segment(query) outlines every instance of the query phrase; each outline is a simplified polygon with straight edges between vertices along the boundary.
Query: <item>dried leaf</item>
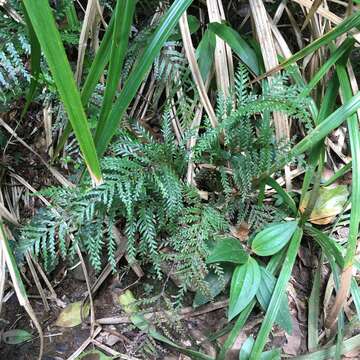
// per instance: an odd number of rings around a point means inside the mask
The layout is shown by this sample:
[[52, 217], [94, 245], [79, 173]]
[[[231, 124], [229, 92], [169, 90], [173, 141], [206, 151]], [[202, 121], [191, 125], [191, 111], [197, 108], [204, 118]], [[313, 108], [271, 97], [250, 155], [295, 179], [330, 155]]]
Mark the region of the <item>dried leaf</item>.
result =
[[[320, 188], [317, 201], [316, 202], [313, 210], [310, 216], [310, 222], [319, 225], [325, 225], [330, 223], [334, 220], [335, 216], [342, 212], [349, 195], [346, 185], [339, 185], [335, 187], [324, 187]], [[300, 206], [300, 211], [303, 212], [306, 208], [310, 196], [310, 192], [305, 194], [304, 199]]]
[[245, 241], [248, 240], [249, 234], [249, 230], [250, 230], [249, 226], [246, 222], [242, 222], [238, 225], [230, 228], [231, 234], [237, 238], [241, 241]]
[[[87, 318], [89, 314], [89, 307], [86, 303], [82, 308], [82, 303], [83, 302], [79, 301], [68, 305], [60, 314], [55, 324], [56, 326], [65, 327], [74, 327], [81, 324], [83, 319]], [[81, 314], [81, 309], [82, 311], [82, 317]]]

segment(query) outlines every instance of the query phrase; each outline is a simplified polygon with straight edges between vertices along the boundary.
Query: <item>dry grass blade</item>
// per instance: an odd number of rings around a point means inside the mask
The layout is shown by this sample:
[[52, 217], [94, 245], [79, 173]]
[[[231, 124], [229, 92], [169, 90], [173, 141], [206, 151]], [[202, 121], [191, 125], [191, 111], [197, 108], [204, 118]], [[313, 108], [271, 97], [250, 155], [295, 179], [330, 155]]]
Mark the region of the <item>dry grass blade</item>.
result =
[[75, 78], [78, 85], [80, 84], [81, 80], [83, 65], [85, 54], [87, 42], [89, 36], [90, 30], [93, 26], [93, 22], [95, 21], [96, 17], [97, 5], [96, 7], [97, 0], [89, 0], [87, 4], [86, 10], [82, 27], [80, 35], [78, 50], [78, 55], [76, 69]]
[[310, 9], [306, 17], [302, 27], [301, 30], [305, 29], [305, 28], [308, 24], [310, 21], [314, 16], [318, 9], [321, 5], [323, 1], [324, 0], [314, 0]]
[[[229, 46], [220, 38], [216, 35], [215, 60], [215, 68], [216, 72], [217, 86], [218, 90], [222, 92], [226, 96], [228, 96], [230, 88], [233, 84], [234, 80], [234, 76], [232, 59], [231, 50]], [[221, 0], [207, 0], [207, 6], [209, 17], [210, 22], [216, 22], [220, 23], [225, 19], [221, 12], [223, 13], [223, 8]]]
[[42, 301], [44, 305], [46, 311], [48, 312], [50, 309], [46, 296], [42, 287], [40, 281], [33, 264], [32, 261], [31, 256], [29, 251], [27, 251], [25, 255], [26, 260], [33, 278], [37, 289], [40, 295]]
[[180, 29], [184, 45], [185, 51], [193, 77], [195, 83], [202, 103], [209, 117], [212, 126], [216, 127], [218, 123], [215, 113], [208, 96], [206, 90], [204, 83], [202, 79], [199, 67], [196, 60], [195, 53], [191, 38], [189, 26], [187, 18], [187, 14], [188, 13], [184, 12], [179, 21]]
[[[336, 25], [338, 25], [345, 19], [343, 19], [332, 12], [326, 8], [319, 5], [316, 9], [315, 13], [330, 21], [331, 22]], [[311, 11], [314, 5], [315, 1], [313, 2], [310, 0], [292, 0], [295, 2], [303, 6]], [[357, 30], [353, 35], [354, 37], [359, 44], [360, 41], [360, 35]], [[306, 26], [304, 23], [303, 28]], [[311, 16], [309, 20], [312, 18]]]
[[6, 123], [1, 117], [0, 119], [0, 126], [4, 127], [4, 129], [8, 131], [12, 136], [37, 157], [50, 172], [59, 182], [61, 184], [64, 186], [69, 187], [73, 187], [74, 185], [72, 184], [61, 174], [53, 167], [48, 164], [39, 154], [28, 145], [25, 141], [21, 139], [13, 129], [8, 125]]
[[40, 342], [40, 347], [38, 359], [40, 360], [42, 359], [44, 343], [44, 339], [42, 330], [38, 320], [32, 307], [28, 299], [24, 285], [22, 281], [21, 276], [17, 267], [15, 259], [11, 251], [8, 241], [8, 237], [5, 232], [5, 228], [2, 222], [2, 219], [0, 219], [0, 246], [2, 250], [6, 265], [8, 269], [13, 285], [14, 289], [20, 305], [24, 308], [33, 322], [39, 334]]
[[95, 332], [95, 310], [91, 289], [90, 281], [87, 269], [80, 248], [78, 244], [76, 244], [76, 251], [81, 263], [82, 270], [84, 275], [88, 292], [89, 303], [90, 307], [90, 318], [91, 330], [90, 335], [92, 338]]
[[[351, 145], [352, 167], [352, 193], [351, 197], [352, 205], [346, 254], [345, 255], [345, 269], [343, 269], [340, 280], [340, 288], [338, 292], [333, 306], [325, 322], [326, 327], [332, 328], [341, 310], [345, 303], [350, 290], [352, 275], [353, 264], [355, 260], [355, 256], [358, 239], [358, 232], [360, 220], [360, 209], [357, 203], [360, 189], [359, 169], [360, 149], [359, 128], [358, 124], [359, 118], [359, 108], [354, 115], [348, 119], [349, 140]], [[341, 88], [341, 94], [343, 104], [354, 94], [358, 94], [358, 85], [354, 73], [349, 63], [345, 69], [345, 66], [338, 64], [336, 68]]]
[[[278, 66], [279, 64], [271, 29], [271, 24], [262, 0], [250, 0], [250, 7], [256, 30], [257, 35], [260, 45], [266, 72]], [[276, 137], [278, 141], [290, 139], [290, 133], [288, 120], [287, 116], [279, 112], [273, 112]], [[290, 170], [288, 166], [285, 166], [285, 172], [286, 186], [289, 191], [291, 187]], [[271, 78], [268, 79], [271, 83]]]
[[0, 202], [0, 216], [6, 220], [14, 225], [19, 226], [19, 224], [15, 216], [11, 214], [7, 208], [6, 208], [2, 202]]

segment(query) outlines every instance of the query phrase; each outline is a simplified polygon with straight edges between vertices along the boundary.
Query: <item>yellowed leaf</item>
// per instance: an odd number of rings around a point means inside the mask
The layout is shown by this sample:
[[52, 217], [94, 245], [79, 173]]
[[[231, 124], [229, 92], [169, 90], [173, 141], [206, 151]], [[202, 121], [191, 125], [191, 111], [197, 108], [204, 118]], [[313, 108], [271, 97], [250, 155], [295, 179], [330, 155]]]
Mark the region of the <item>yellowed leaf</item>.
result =
[[[313, 210], [310, 216], [309, 221], [314, 224], [323, 225], [329, 224], [334, 220], [336, 215], [340, 214], [344, 208], [349, 195], [346, 185], [339, 185], [335, 187], [324, 187], [320, 188], [318, 198], [316, 202]], [[304, 212], [308, 203], [310, 195], [309, 191], [304, 197], [304, 199], [300, 206], [300, 211]]]
[[[79, 301], [68, 305], [60, 314], [55, 324], [56, 325], [62, 327], [74, 327], [81, 324], [82, 323], [82, 319], [86, 319], [88, 317], [89, 313], [89, 307], [86, 303], [82, 308], [82, 303], [83, 302]], [[81, 310], [82, 312], [82, 317], [81, 314]]]

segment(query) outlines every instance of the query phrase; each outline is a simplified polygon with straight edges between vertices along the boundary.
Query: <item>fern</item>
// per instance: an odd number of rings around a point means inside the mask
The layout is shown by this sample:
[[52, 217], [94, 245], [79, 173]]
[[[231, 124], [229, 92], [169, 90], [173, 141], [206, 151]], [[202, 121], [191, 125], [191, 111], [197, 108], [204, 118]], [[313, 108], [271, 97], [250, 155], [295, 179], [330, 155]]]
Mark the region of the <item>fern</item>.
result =
[[[113, 233], [113, 226], [120, 226], [127, 239], [127, 248], [129, 259], [152, 264], [155, 276], [161, 279], [165, 263], [170, 272], [180, 279], [180, 288], [174, 299], [174, 306], [181, 304], [184, 294], [194, 287], [210, 297], [210, 292], [205, 278], [209, 271], [206, 260], [210, 250], [222, 235], [230, 232], [230, 226], [246, 222], [253, 231], [257, 231], [269, 222], [282, 219], [287, 214], [272, 205], [257, 205], [257, 190], [255, 180], [275, 163], [287, 156], [289, 142], [276, 142], [269, 109], [286, 112], [290, 116], [304, 122], [308, 121], [306, 100], [297, 96], [301, 89], [283, 85], [287, 77], [274, 81], [274, 88], [265, 89], [259, 94], [253, 93], [248, 85], [248, 77], [244, 68], [240, 67], [236, 77], [235, 93], [228, 99], [219, 94], [217, 109], [219, 125], [215, 130], [211, 127], [207, 118], [203, 118], [202, 129], [194, 153], [193, 161], [197, 171], [195, 178], [198, 188], [209, 192], [209, 199], [205, 201], [200, 198], [197, 189], [184, 184], [189, 157], [186, 143], [191, 133], [185, 135], [181, 142], [177, 144], [172, 130], [171, 115], [168, 107], [162, 117], [161, 142], [136, 122], [119, 130], [107, 154], [101, 161], [104, 183], [95, 188], [91, 187], [90, 179], [85, 178], [77, 189], [50, 188], [43, 191], [43, 195], [51, 199], [52, 207], [43, 209], [23, 228], [18, 248], [20, 252], [30, 248], [43, 257], [46, 268], [51, 269], [56, 265], [59, 252], [64, 258], [73, 255], [76, 243], [88, 254], [90, 262], [96, 270], [100, 270], [105, 257], [115, 270], [116, 240]], [[223, 272], [221, 266], [214, 264], [211, 269], [221, 278]]]
[[[252, 194], [253, 181], [272, 166], [282, 160], [288, 151], [289, 144], [280, 143], [276, 142], [273, 128], [270, 123], [270, 111], [280, 111], [310, 126], [310, 123], [306, 100], [298, 96], [301, 89], [295, 86], [283, 86], [284, 82], [287, 78], [286, 76], [276, 79], [268, 90], [264, 89], [263, 93], [258, 95], [251, 93], [247, 83], [248, 77], [244, 66], [240, 65], [235, 81], [235, 96], [227, 99], [220, 95], [218, 99], [217, 112], [220, 123], [214, 130], [207, 122], [205, 131], [199, 139], [195, 149], [195, 158], [196, 162], [211, 164], [218, 168], [221, 174], [223, 167], [230, 167], [232, 174], [232, 180], [243, 199]], [[222, 173], [223, 191], [229, 192], [228, 182]]]

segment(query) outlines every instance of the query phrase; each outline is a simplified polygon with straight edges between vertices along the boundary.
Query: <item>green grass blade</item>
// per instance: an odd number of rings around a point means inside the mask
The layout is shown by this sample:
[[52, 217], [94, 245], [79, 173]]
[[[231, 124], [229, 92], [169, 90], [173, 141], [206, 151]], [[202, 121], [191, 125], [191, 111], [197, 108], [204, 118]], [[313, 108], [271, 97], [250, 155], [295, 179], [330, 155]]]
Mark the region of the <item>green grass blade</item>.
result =
[[269, 334], [276, 319], [281, 303], [283, 293], [286, 291], [286, 287], [291, 275], [292, 269], [295, 261], [302, 237], [302, 229], [297, 228], [290, 242], [285, 260], [281, 270], [273, 293], [269, 305], [251, 353], [250, 360], [255, 360], [259, 359], [267, 340]]
[[342, 57], [351, 50], [355, 42], [354, 38], [347, 38], [336, 51], [333, 52], [330, 57], [320, 68], [305, 87], [300, 95], [304, 96], [308, 96], [312, 90], [316, 85], [328, 72], [333, 65]]
[[[112, 17], [102, 40], [99, 48], [91, 65], [90, 69], [88, 73], [81, 91], [81, 99], [84, 106], [86, 108], [90, 98], [110, 58], [111, 44], [112, 35], [113, 35], [115, 16]], [[71, 124], [72, 123], [68, 122], [59, 140], [53, 155], [54, 160], [58, 155], [64, 146], [72, 130]]]
[[330, 115], [323, 121], [304, 138], [297, 144], [293, 148], [290, 152], [290, 157], [295, 157], [305, 152], [317, 144], [321, 140], [342, 124], [347, 118], [355, 113], [360, 106], [360, 91], [359, 93], [350, 98], [347, 102]]
[[[357, 238], [359, 229], [360, 215], [360, 143], [359, 126], [357, 114], [355, 113], [348, 118], [347, 122], [352, 160], [352, 184], [351, 205], [351, 209], [349, 233], [347, 245], [347, 250], [345, 256], [345, 267], [352, 265], [355, 256], [357, 243]], [[339, 79], [340, 87], [342, 91], [343, 101], [349, 101], [352, 97], [352, 91], [346, 68], [346, 66], [342, 64], [338, 64], [336, 67], [337, 74]]]
[[287, 192], [279, 185], [277, 181], [270, 177], [267, 178], [266, 183], [270, 186], [281, 196], [284, 201], [289, 207], [292, 212], [293, 216], [297, 214], [297, 208], [295, 202]]
[[74, 29], [80, 26], [80, 23], [77, 15], [75, 6], [73, 1], [69, 1], [66, 5], [65, 12], [66, 18], [70, 29]]
[[323, 256], [321, 256], [318, 267], [315, 271], [312, 288], [308, 303], [308, 347], [309, 351], [314, 351], [318, 346], [318, 336], [319, 332], [318, 326], [318, 322], [320, 314], [320, 298], [321, 276], [321, 272], [322, 266]]
[[84, 105], [86, 107], [90, 98], [93, 93], [96, 86], [100, 78], [103, 73], [105, 68], [109, 61], [111, 50], [111, 43], [114, 30], [115, 16], [112, 17], [104, 35], [99, 48], [92, 63], [88, 73], [81, 91], [81, 98]]
[[132, 0], [125, 0], [123, 1], [118, 1], [116, 5], [115, 14], [115, 19], [110, 59], [105, 91], [97, 130], [101, 132], [104, 130], [105, 122], [111, 109], [112, 105], [120, 79], [123, 64], [128, 46], [128, 43], [136, 2]]
[[355, 278], [353, 277], [351, 281], [351, 293], [356, 310], [358, 319], [360, 319], [360, 291], [359, 287]]
[[181, 16], [191, 4], [193, 0], [176, 0], [172, 5], [164, 16], [161, 22], [155, 32], [149, 44], [145, 49], [140, 60], [130, 74], [119, 97], [115, 103], [106, 121], [106, 123], [101, 125], [101, 129], [97, 129], [95, 137], [95, 143], [99, 155], [101, 155], [105, 152], [106, 148], [114, 134], [124, 115], [127, 108], [135, 96], [145, 75], [146, 75], [164, 43], [167, 39]]
[[349, 32], [351, 29], [359, 27], [360, 23], [360, 12], [355, 12], [354, 14], [348, 17], [338, 25], [330, 31], [321, 37], [312, 42], [307, 46], [283, 62], [275, 69], [270, 71], [266, 74], [261, 77], [268, 75], [274, 72], [279, 69], [284, 68], [311, 54], [318, 49], [323, 46], [328, 44], [343, 34]]
[[350, 162], [341, 168], [330, 177], [323, 185], [324, 186], [329, 186], [344, 175], [351, 170], [352, 166], [352, 161], [350, 161]]
[[24, 0], [24, 4], [51, 71], [59, 93], [70, 120], [90, 174], [96, 183], [101, 182], [102, 177], [98, 157], [95, 148], [93, 140], [82, 104], [79, 92], [75, 83], [72, 71], [65, 52], [51, 9], [47, 0]]
[[307, 223], [304, 228], [306, 234], [310, 236], [317, 242], [324, 252], [327, 258], [333, 257], [340, 268], [344, 268], [344, 259], [341, 251], [341, 247], [335, 240], [330, 238], [327, 234], [312, 226], [311, 224]]
[[[333, 345], [333, 346], [317, 351], [316, 352], [304, 355], [293, 358], [295, 360], [324, 360], [333, 359], [335, 355], [336, 349], [336, 345]], [[356, 336], [346, 340], [342, 343], [342, 346], [341, 353], [344, 354], [354, 350], [360, 347], [360, 335], [356, 335]]]
[[34, 97], [38, 82], [39, 75], [41, 70], [40, 68], [41, 50], [40, 45], [35, 32], [32, 25], [25, 8], [22, 3], [24, 15], [25, 22], [27, 27], [30, 41], [31, 49], [30, 61], [31, 75], [31, 79], [30, 83], [29, 90], [26, 96], [26, 101], [20, 117], [20, 121], [24, 117]]
[[260, 75], [259, 66], [257, 57], [255, 52], [248, 44], [239, 34], [239, 33], [229, 26], [219, 23], [214, 22], [208, 25], [208, 29], [213, 32], [229, 45], [242, 61], [255, 75]]
[[[332, 113], [335, 105], [334, 98], [336, 98], [338, 94], [338, 81], [336, 75], [331, 78], [332, 79], [328, 82], [326, 91], [324, 97], [323, 95], [321, 106], [317, 116], [315, 118], [315, 125], [319, 125], [324, 119]], [[308, 160], [308, 170], [306, 171], [302, 185], [300, 203], [301, 204], [305, 195], [309, 189], [311, 181], [314, 177], [316, 168], [319, 163], [319, 158], [324, 159], [324, 150], [323, 141], [320, 141], [310, 152]]]

